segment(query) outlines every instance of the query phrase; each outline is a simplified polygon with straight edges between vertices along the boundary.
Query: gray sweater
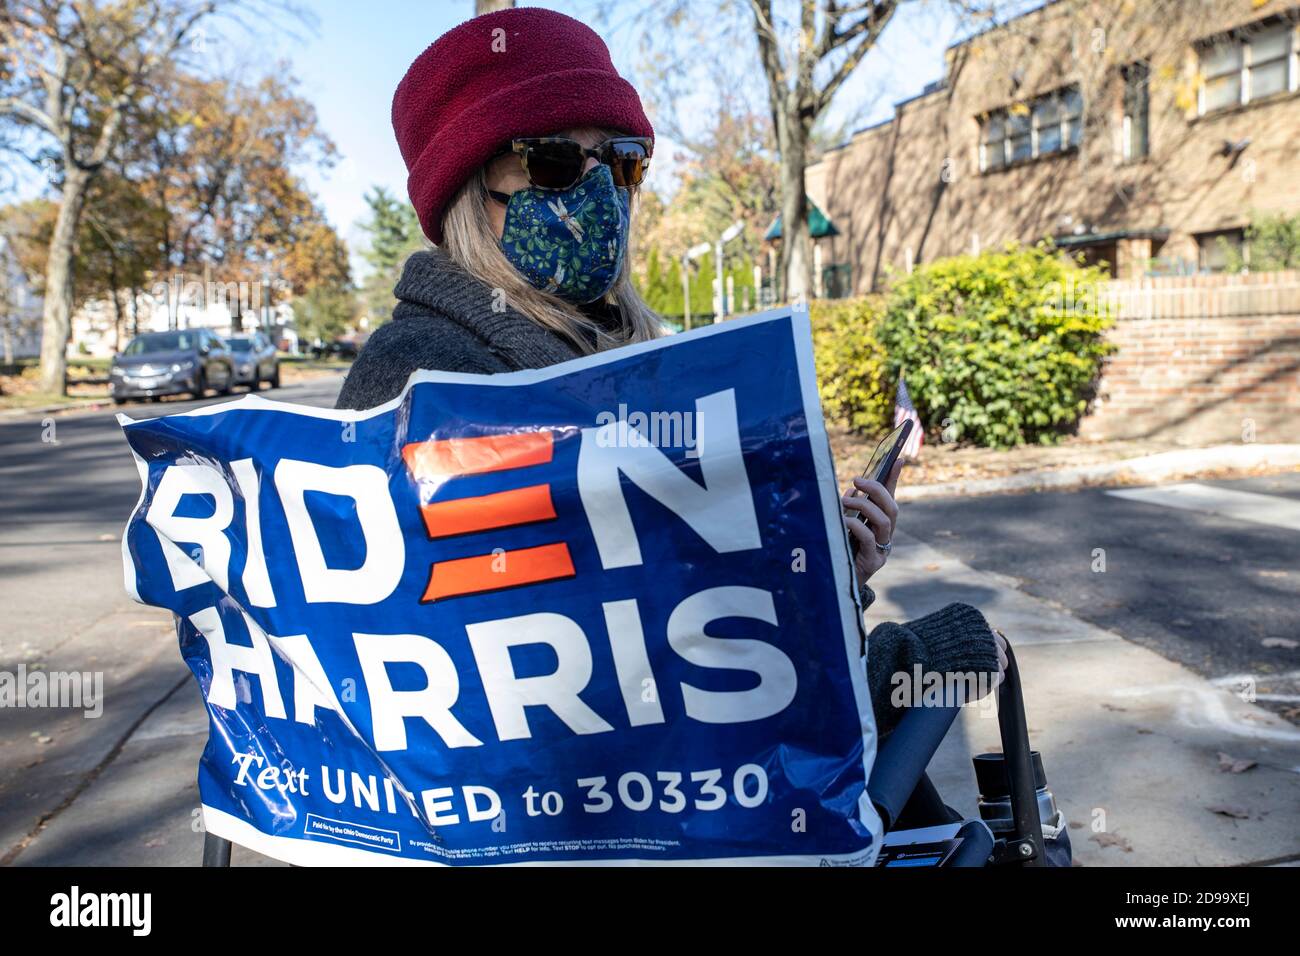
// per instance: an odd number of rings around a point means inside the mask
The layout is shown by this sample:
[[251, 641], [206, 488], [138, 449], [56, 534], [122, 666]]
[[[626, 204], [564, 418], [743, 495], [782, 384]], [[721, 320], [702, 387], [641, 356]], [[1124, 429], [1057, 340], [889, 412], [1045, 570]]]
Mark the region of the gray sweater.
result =
[[[340, 392], [337, 408], [368, 409], [398, 397], [411, 373], [420, 369], [486, 374], [544, 367], [578, 357], [576, 348], [511, 308], [495, 309], [493, 292], [436, 250], [412, 254], [394, 291], [398, 301], [391, 321], [376, 329], [354, 364]], [[867, 637], [868, 686], [880, 735], [892, 730], [904, 712], [890, 706], [891, 681], [897, 672], [911, 676], [917, 664], [925, 673], [996, 673], [997, 658], [993, 635], [980, 612], [967, 604], [952, 604], [906, 624], [880, 623]], [[861, 590], [864, 608], [875, 598], [865, 585]], [[595, 312], [595, 319], [616, 321], [618, 317]]]

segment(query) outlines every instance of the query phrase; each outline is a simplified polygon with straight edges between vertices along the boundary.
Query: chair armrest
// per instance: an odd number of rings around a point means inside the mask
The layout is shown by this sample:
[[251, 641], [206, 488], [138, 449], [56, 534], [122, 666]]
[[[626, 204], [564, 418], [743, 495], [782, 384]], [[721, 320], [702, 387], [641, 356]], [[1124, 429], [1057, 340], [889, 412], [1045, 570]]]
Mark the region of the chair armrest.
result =
[[868, 794], [888, 832], [894, 825], [956, 717], [959, 707], [911, 707], [894, 730], [878, 747], [867, 789]]

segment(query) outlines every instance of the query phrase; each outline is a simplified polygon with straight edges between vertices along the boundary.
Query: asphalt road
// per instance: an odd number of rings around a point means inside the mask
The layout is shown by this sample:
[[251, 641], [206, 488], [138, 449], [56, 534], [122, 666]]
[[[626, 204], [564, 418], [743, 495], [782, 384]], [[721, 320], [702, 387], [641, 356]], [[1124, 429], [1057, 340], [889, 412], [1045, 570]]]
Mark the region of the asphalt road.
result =
[[[123, 526], [139, 493], [139, 477], [115, 417], [120, 413], [138, 420], [234, 401], [248, 394], [242, 389], [227, 397], [155, 402], [129, 402], [121, 406], [90, 411], [78, 410], [56, 413], [32, 413], [0, 417], [0, 473], [7, 492], [0, 499], [0, 523], [7, 527], [30, 523], [69, 522], [82, 525], [105, 510], [117, 509], [112, 519]], [[264, 389], [256, 394], [265, 399], [332, 408], [343, 375], [331, 375], [278, 389]], [[85, 469], [94, 469], [95, 485], [89, 497], [78, 483]], [[69, 493], [82, 499], [75, 508], [69, 507]], [[94, 502], [89, 515], [82, 506]]]
[[[231, 398], [124, 405], [116, 410], [0, 418], [0, 594], [0, 661], [5, 660], [5, 647], [37, 640], [48, 647], [53, 634], [74, 632], [99, 616], [109, 595], [115, 600], [123, 588], [120, 573], [102, 574], [106, 560], [116, 563], [121, 532], [140, 493], [138, 472], [115, 418], [117, 410], [140, 419], [238, 399]], [[331, 376], [260, 394], [267, 399], [331, 407], [343, 377]]]
[[[1028, 593], [1055, 602], [1077, 615], [1226, 685], [1236, 675], [1255, 675], [1258, 702], [1282, 713], [1299, 705], [1300, 650], [1285, 643], [1300, 641], [1300, 529], [1293, 524], [1300, 505], [1300, 472], [1241, 480], [1196, 482], [1198, 508], [1170, 507], [1177, 495], [1166, 487], [1148, 490], [1149, 500], [1133, 500], [1102, 489], [905, 503], [899, 527], [978, 569], [1011, 576]], [[1252, 520], [1204, 511], [1220, 500], [1243, 503]]]
[[[135, 605], [124, 593], [119, 538], [139, 495], [139, 475], [112, 410], [0, 418], [0, 669], [15, 675], [19, 669], [98, 674], [103, 686], [103, 713], [86, 720], [78, 709], [29, 708], [0, 710], [0, 865], [16, 857], [49, 821], [104, 773], [139, 726], [170, 698], [190, 692], [191, 681], [176, 649], [175, 631], [165, 611]], [[331, 406], [343, 376], [331, 376], [263, 393], [267, 399]], [[162, 809], [145, 801], [116, 815], [113, 826], [149, 839], [168, 839], [149, 832]], [[193, 408], [198, 402], [123, 405], [121, 410], [136, 419]], [[94, 860], [85, 845], [62, 862]], [[174, 800], [193, 802], [192, 777]], [[181, 805], [179, 819], [189, 822], [188, 807]]]
[[[139, 493], [138, 475], [112, 411], [0, 419], [0, 669], [93, 672], [102, 676], [106, 704], [94, 720], [73, 709], [34, 708], [0, 711], [0, 863], [190, 863], [198, 856], [197, 801], [193, 771], [207, 726], [193, 681], [177, 652], [173, 623], [166, 612], [133, 604], [123, 592], [119, 540]], [[1215, 679], [1257, 674], [1259, 701], [1277, 711], [1296, 706], [1297, 682], [1277, 675], [1300, 673], [1300, 651], [1263, 642], [1300, 636], [1300, 474], [1205, 485], [1259, 497], [1235, 498], [1236, 518], [1115, 496], [1100, 490], [906, 503], [901, 529], [978, 569], [1016, 578], [1023, 590]], [[266, 398], [331, 406], [341, 375], [265, 393]], [[126, 406], [132, 417], [177, 412], [196, 402]], [[1105, 552], [1105, 571], [1097, 570], [1098, 550]]]

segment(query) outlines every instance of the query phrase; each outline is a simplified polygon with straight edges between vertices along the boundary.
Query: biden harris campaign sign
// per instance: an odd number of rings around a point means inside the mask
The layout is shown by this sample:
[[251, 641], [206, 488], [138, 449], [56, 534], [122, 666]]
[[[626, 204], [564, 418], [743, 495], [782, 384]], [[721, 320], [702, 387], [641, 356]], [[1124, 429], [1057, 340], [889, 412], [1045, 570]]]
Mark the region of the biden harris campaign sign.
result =
[[807, 315], [783, 310], [533, 371], [487, 376], [419, 372], [390, 404], [365, 412], [321, 410], [254, 397], [146, 421], [121, 420], [144, 486], [123, 541], [126, 587], [138, 600], [176, 613], [181, 650], [205, 697], [211, 729], [198, 774], [206, 830], [289, 863], [740, 863], [870, 864], [881, 830], [865, 788], [875, 748], [849, 554], [815, 386]]

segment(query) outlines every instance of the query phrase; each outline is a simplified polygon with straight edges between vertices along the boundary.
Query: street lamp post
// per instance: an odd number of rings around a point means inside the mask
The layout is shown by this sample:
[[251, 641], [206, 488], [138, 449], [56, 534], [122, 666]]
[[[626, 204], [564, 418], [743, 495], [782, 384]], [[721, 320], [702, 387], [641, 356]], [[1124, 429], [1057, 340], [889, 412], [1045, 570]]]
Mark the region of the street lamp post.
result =
[[740, 235], [744, 227], [743, 222], [737, 221], [727, 228], [720, 236], [715, 246], [715, 323], [726, 317], [728, 304], [725, 287], [723, 250], [725, 245]]

